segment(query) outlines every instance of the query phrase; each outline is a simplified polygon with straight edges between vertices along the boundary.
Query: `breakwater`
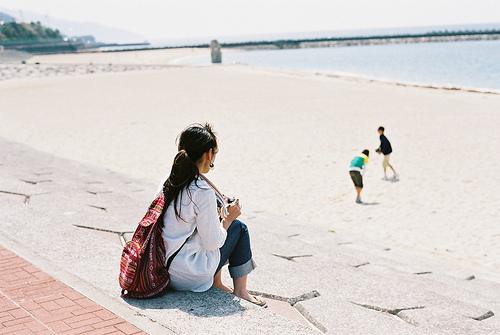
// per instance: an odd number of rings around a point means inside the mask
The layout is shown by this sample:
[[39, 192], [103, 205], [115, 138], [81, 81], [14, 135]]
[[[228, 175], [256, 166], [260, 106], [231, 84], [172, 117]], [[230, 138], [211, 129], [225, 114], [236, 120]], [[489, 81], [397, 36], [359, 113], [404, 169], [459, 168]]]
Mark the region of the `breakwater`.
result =
[[310, 48], [326, 47], [349, 46], [372, 45], [395, 44], [417, 43], [440, 42], [474, 41], [481, 40], [500, 40], [500, 29], [496, 30], [478, 31], [441, 31], [419, 34], [370, 35], [366, 36], [336, 37], [315, 38], [307, 39], [286, 39], [270, 41], [259, 41], [231, 43], [222, 43], [222, 47], [250, 49], [287, 49]]
[[[373, 35], [333, 37], [298, 39], [259, 40], [253, 41], [229, 42], [221, 42], [220, 47], [225, 48], [252, 50], [294, 49], [308, 48], [351, 46], [374, 45], [397, 44], [427, 43], [430, 42], [453, 42], [470, 41], [493, 40], [500, 40], [500, 29], [492, 29], [490, 30], [441, 31], [432, 31], [427, 33], [411, 34], [395, 34]], [[198, 44], [168, 45], [152, 47], [147, 46], [143, 47], [139, 46], [133, 49], [126, 49], [114, 48], [111, 50], [95, 50], [89, 51], [103, 51], [112, 52], [132, 50], [155, 50], [185, 48], [210, 48], [210, 43], [200, 43]]]

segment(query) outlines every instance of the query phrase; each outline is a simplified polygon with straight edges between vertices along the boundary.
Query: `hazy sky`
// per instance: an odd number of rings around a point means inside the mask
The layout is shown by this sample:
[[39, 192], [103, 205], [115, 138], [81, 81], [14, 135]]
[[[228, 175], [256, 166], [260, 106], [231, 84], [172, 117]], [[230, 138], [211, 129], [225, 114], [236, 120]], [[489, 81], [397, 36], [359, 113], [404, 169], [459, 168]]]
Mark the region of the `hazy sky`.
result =
[[491, 23], [500, 22], [500, 0], [196, 0], [15, 0], [0, 0], [0, 7], [29, 10], [52, 16], [73, 20], [99, 22], [107, 25], [121, 28], [144, 35], [147, 39], [157, 39], [186, 38], [204, 36], [213, 37], [231, 35], [332, 30], [344, 30], [372, 28], [441, 25], [471, 23]]

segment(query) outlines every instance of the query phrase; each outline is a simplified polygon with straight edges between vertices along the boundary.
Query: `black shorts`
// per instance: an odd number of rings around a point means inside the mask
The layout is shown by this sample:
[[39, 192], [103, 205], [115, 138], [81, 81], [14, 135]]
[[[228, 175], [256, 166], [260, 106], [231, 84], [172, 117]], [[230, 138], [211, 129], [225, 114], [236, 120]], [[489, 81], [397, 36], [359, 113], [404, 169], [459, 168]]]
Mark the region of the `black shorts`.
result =
[[363, 178], [360, 172], [358, 171], [350, 171], [349, 173], [353, 182], [355, 186], [355, 187], [362, 188], [363, 188]]

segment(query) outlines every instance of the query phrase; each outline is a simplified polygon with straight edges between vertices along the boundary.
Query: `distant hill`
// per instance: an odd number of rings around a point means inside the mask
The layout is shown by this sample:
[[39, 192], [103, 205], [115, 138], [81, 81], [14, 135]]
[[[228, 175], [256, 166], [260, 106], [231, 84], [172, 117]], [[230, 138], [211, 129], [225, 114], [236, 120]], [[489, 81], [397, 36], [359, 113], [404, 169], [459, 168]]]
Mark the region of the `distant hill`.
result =
[[5, 13], [1, 12], [0, 13], [0, 24], [6, 23], [13, 22], [15, 21], [14, 17], [11, 16]]
[[21, 21], [28, 21], [39, 22], [48, 27], [59, 30], [63, 34], [69, 37], [78, 36], [90, 35], [94, 36], [96, 41], [107, 43], [138, 43], [146, 41], [146, 38], [140, 35], [121, 29], [106, 26], [98, 23], [88, 22], [77, 22], [53, 17], [29, 11], [12, 10], [8, 9], [0, 8], [0, 11], [9, 15]]
[[22, 23], [11, 21], [0, 25], [0, 43], [5, 42], [24, 43], [28, 42], [55, 41], [62, 41], [63, 37], [57, 29], [53, 29], [43, 26], [40, 22]]

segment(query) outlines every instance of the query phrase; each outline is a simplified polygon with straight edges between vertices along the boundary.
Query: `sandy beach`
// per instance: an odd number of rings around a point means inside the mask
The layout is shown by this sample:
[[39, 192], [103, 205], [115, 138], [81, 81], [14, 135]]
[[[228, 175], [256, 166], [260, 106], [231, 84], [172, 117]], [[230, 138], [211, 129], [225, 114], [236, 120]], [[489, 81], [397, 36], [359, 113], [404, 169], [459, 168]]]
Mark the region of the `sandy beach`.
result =
[[[404, 87], [353, 79], [331, 78], [309, 74], [264, 70], [238, 65], [201, 67], [165, 67], [126, 72], [84, 74], [43, 78], [6, 80], [0, 83], [0, 136], [58, 156], [102, 167], [158, 184], [167, 172], [176, 150], [174, 139], [183, 127], [192, 122], [211, 122], [220, 136], [220, 152], [211, 178], [226, 192], [241, 197], [245, 214], [264, 212], [301, 222], [301, 230], [321, 232], [330, 229], [376, 243], [393, 246], [443, 259], [453, 259], [463, 264], [479, 267], [495, 276], [500, 270], [500, 227], [497, 220], [500, 201], [496, 186], [500, 185], [500, 157], [494, 153], [500, 145], [499, 121], [500, 96], [466, 92]], [[167, 50], [123, 53], [40, 56], [28, 60], [42, 64], [83, 63], [141, 64], [145, 66], [164, 64], [193, 50]], [[364, 200], [369, 204], [361, 206], [354, 203], [355, 194], [347, 171], [351, 157], [367, 147], [372, 153], [365, 179]], [[383, 124], [394, 149], [392, 161], [401, 176], [399, 182], [382, 181], [382, 157], [373, 153], [378, 144], [377, 128]], [[281, 222], [268, 222], [278, 226]]]

